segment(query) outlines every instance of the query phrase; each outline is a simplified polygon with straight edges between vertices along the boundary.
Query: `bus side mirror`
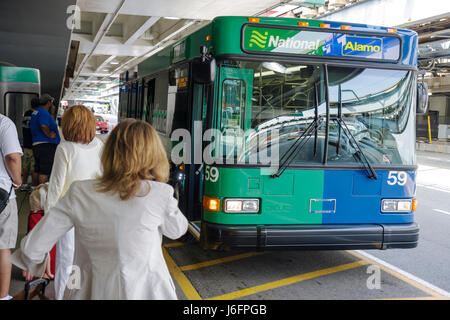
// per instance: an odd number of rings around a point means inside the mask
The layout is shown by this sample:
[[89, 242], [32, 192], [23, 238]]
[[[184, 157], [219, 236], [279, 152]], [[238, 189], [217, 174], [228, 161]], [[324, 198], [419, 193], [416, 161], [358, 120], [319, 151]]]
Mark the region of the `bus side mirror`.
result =
[[215, 81], [216, 75], [216, 61], [208, 50], [205, 46], [200, 46], [200, 53], [201, 57], [193, 61], [192, 66], [192, 73], [194, 82], [204, 84], [209, 84]]
[[216, 62], [214, 58], [211, 59], [211, 60], [203, 62], [199, 59], [194, 60], [192, 64], [192, 75], [194, 82], [202, 84], [209, 84], [213, 82], [214, 82], [216, 75]]
[[418, 82], [417, 85], [417, 93], [416, 110], [416, 114], [424, 114], [427, 112], [428, 102], [428, 88], [426, 83], [424, 82]]

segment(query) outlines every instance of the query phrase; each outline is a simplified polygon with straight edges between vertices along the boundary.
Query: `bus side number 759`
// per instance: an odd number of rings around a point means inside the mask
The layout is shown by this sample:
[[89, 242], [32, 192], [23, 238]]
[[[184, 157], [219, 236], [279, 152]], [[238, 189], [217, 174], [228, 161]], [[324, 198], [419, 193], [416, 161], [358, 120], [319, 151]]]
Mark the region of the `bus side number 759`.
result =
[[398, 185], [403, 186], [406, 184], [408, 175], [407, 174], [406, 172], [400, 171], [401, 172], [395, 171], [390, 171], [387, 179], [387, 183], [390, 185]]

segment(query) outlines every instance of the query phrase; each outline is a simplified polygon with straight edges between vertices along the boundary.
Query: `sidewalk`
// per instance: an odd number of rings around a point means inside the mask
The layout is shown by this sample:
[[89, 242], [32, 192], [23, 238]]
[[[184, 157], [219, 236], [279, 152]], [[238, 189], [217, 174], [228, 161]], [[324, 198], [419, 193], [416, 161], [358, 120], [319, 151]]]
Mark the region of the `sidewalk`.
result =
[[446, 141], [432, 140], [431, 144], [427, 141], [420, 140], [416, 141], [416, 150], [421, 151], [427, 151], [432, 152], [445, 153], [450, 154], [450, 141]]
[[[24, 191], [16, 191], [16, 198], [18, 210], [18, 236], [16, 244], [16, 249], [20, 246], [20, 242], [27, 232], [28, 222], [28, 218], [30, 211], [29, 198], [30, 192]], [[9, 295], [13, 296], [17, 295], [20, 291], [24, 290], [25, 281], [22, 275], [22, 270], [13, 265], [12, 272]], [[46, 290], [46, 296], [54, 298], [55, 294], [54, 287], [54, 283], [52, 280]]]

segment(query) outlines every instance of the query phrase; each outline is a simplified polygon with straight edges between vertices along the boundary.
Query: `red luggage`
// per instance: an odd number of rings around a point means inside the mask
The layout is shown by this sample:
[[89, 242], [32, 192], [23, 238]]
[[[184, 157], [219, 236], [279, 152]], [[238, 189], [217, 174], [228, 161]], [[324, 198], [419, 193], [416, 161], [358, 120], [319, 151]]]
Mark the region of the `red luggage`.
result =
[[[42, 218], [44, 215], [44, 211], [42, 210], [38, 210], [40, 211], [31, 211], [29, 215], [28, 222], [28, 231], [26, 232], [30, 232], [34, 227]], [[50, 260], [51, 266], [51, 271], [54, 276], [55, 274], [55, 265], [56, 249], [56, 245], [51, 249], [50, 254], [51, 262]]]

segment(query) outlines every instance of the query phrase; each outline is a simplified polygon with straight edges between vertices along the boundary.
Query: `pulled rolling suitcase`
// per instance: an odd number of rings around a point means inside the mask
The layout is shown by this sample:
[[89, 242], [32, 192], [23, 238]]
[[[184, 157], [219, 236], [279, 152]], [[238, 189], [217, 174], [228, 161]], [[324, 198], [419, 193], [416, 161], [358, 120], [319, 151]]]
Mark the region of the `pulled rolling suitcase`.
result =
[[[40, 211], [31, 211], [29, 215], [28, 222], [28, 227], [27, 232], [30, 232], [34, 227], [42, 218], [44, 215], [44, 211], [42, 210], [38, 210]], [[50, 254], [51, 273], [54, 275], [55, 273], [55, 265], [56, 249], [56, 245], [51, 249]]]
[[49, 279], [45, 278], [36, 278], [26, 283], [25, 286], [24, 290], [12, 298], [12, 300], [31, 300], [35, 297], [38, 296], [40, 300], [53, 300], [53, 299], [46, 296], [45, 293], [46, 288], [50, 281]]

